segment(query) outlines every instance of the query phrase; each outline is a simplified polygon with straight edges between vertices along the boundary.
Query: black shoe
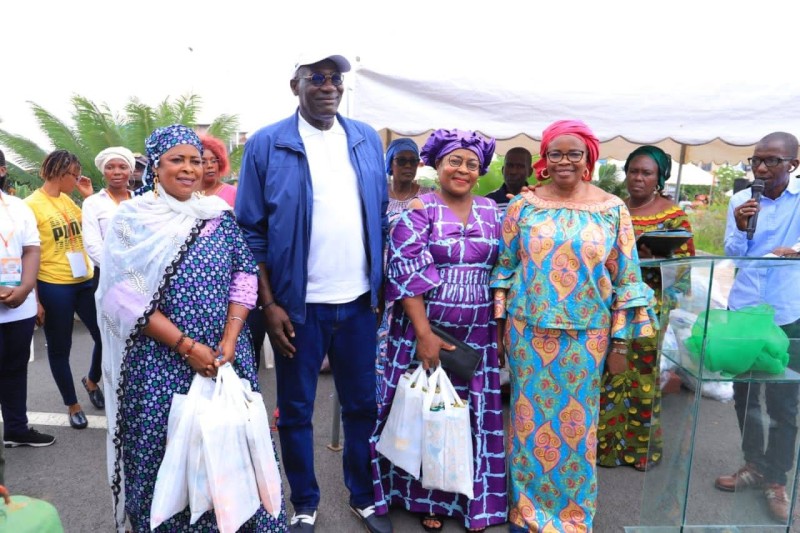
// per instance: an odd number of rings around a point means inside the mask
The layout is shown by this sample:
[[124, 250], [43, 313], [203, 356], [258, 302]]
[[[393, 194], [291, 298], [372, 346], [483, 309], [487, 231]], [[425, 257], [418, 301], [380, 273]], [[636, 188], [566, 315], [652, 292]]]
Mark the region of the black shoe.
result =
[[76, 411], [74, 414], [68, 414], [69, 421], [72, 428], [77, 429], [85, 429], [88, 425], [88, 421], [83, 411]]
[[351, 505], [350, 508], [353, 513], [357, 516], [368, 532], [373, 533], [392, 533], [393, 529], [388, 514], [382, 515], [380, 516], [375, 514], [375, 508], [373, 504], [363, 508], [358, 508]]
[[88, 377], [82, 377], [82, 383], [85, 389], [88, 394], [90, 401], [96, 409], [104, 409], [105, 405], [104, 399], [104, 395], [101, 389], [97, 385], [94, 390], [90, 390], [88, 386]]
[[28, 428], [24, 433], [8, 433], [4, 434], [4, 446], [7, 448], [12, 448], [21, 446], [44, 447], [52, 445], [55, 441], [55, 437], [41, 433], [32, 428]]

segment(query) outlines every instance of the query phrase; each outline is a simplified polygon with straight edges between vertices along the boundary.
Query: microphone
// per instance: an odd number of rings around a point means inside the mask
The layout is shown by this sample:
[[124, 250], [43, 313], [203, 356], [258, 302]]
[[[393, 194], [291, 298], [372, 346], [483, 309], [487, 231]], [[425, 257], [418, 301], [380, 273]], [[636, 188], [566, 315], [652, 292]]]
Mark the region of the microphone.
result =
[[[752, 198], [756, 200], [758, 206], [760, 204], [761, 198], [765, 187], [765, 183], [763, 179], [755, 178], [751, 186]], [[746, 229], [746, 237], [748, 240], [752, 240], [756, 228], [758, 213], [758, 211], [748, 219]]]

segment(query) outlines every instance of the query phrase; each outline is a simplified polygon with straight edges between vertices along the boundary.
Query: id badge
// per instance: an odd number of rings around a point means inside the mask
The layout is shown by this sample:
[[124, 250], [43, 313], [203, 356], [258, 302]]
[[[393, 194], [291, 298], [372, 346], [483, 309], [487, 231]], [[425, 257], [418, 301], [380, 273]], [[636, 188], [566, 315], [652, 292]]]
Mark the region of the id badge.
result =
[[84, 254], [81, 252], [67, 252], [66, 255], [68, 259], [72, 273], [74, 278], [80, 278], [85, 277], [88, 273], [85, 259], [84, 258]]
[[0, 285], [9, 286], [19, 286], [21, 282], [22, 267], [21, 258], [0, 258]]

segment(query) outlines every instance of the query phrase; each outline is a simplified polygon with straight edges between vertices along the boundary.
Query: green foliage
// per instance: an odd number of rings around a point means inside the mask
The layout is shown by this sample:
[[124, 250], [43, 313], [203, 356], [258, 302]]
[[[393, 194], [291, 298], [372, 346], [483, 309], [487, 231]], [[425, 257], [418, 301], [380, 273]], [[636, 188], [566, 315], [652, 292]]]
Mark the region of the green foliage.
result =
[[[131, 97], [122, 114], [116, 114], [105, 104], [98, 104], [78, 94], [72, 98], [72, 124], [67, 124], [36, 103], [30, 102], [31, 108], [41, 129], [55, 148], [68, 150], [76, 155], [81, 162], [83, 174], [92, 179], [95, 188], [104, 187], [102, 173], [94, 167], [94, 157], [101, 151], [110, 146], [126, 146], [134, 152], [144, 152], [144, 142], [151, 132], [158, 127], [179, 123], [196, 128], [201, 101], [199, 96], [191, 94], [172, 100], [167, 98], [153, 108]], [[49, 152], [28, 139], [0, 128], [0, 145], [6, 152], [7, 159], [14, 159], [19, 166], [9, 165], [10, 180], [16, 185], [39, 185], [37, 174], [43, 160]], [[209, 133], [221, 139], [229, 139], [238, 128], [238, 117], [234, 115], [221, 115], [214, 119], [209, 129]], [[238, 155], [234, 171], [238, 170], [242, 158]], [[31, 176], [38, 180], [33, 183]]]
[[602, 164], [598, 169], [598, 180], [596, 184], [598, 187], [611, 194], [613, 194], [621, 198], [626, 198], [628, 195], [624, 181], [620, 181], [617, 177], [619, 170], [616, 164], [610, 163]]
[[504, 180], [502, 172], [502, 168], [504, 163], [504, 157], [499, 156], [490, 163], [487, 173], [479, 178], [477, 183], [473, 190], [473, 194], [481, 196], [485, 196], [497, 189], [503, 184]]
[[725, 165], [718, 168], [714, 173], [716, 183], [712, 193], [711, 200], [712, 204], [720, 204], [727, 205], [728, 198], [725, 193], [732, 190], [735, 179], [744, 177], [746, 174], [744, 171]]
[[712, 203], [707, 209], [697, 209], [688, 213], [694, 236], [693, 238], [695, 247], [697, 251], [701, 251], [713, 255], [724, 255], [724, 251], [723, 246], [727, 212], [727, 202]]

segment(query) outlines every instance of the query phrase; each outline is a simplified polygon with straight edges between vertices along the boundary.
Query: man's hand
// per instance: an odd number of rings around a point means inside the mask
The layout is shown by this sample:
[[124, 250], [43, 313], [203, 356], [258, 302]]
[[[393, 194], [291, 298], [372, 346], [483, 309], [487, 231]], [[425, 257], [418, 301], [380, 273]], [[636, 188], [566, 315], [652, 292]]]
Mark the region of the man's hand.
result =
[[285, 310], [276, 303], [264, 307], [264, 313], [267, 331], [271, 340], [276, 346], [280, 354], [290, 358], [294, 357], [296, 350], [290, 339], [294, 338], [295, 334], [293, 326]]
[[738, 207], [734, 209], [734, 216], [737, 228], [741, 231], [746, 231], [747, 227], [747, 223], [750, 218], [758, 212], [758, 202], [754, 199], [749, 199]]

